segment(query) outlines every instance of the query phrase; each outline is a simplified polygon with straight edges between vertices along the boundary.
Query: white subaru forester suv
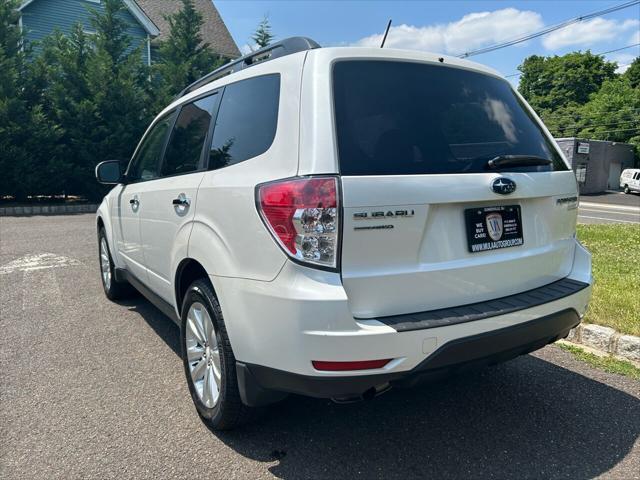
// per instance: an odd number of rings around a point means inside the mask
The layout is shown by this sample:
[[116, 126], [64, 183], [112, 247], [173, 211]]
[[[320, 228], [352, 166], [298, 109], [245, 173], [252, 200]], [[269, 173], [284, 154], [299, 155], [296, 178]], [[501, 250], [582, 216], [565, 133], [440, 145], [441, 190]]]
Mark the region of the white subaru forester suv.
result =
[[591, 295], [591, 256], [576, 239], [577, 187], [575, 177], [547, 129], [510, 83], [488, 68], [463, 60], [411, 51], [365, 48], [322, 48], [307, 38], [291, 38], [239, 59], [192, 84], [152, 122], [123, 173], [118, 161], [103, 162], [95, 168], [99, 182], [115, 185], [97, 211], [101, 277], [107, 298], [118, 299], [134, 286], [179, 325], [186, 381], [198, 412], [213, 428], [227, 429], [247, 420], [257, 408], [293, 393], [345, 401], [371, 397], [393, 386], [403, 386], [480, 365], [494, 364], [540, 348], [563, 337], [581, 321]]

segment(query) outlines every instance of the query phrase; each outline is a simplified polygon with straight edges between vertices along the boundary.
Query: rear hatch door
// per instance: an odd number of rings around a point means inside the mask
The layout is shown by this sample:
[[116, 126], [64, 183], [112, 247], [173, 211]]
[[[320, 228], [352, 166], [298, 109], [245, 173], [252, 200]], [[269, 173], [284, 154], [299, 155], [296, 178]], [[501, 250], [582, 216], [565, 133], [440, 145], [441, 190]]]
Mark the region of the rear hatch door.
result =
[[[506, 296], [546, 285], [567, 275], [572, 265], [576, 216], [576, 181], [552, 141], [524, 103], [506, 81], [480, 72], [434, 64], [372, 60], [337, 61], [333, 71], [334, 106], [344, 212], [341, 265], [343, 283], [354, 315], [360, 319], [453, 307]], [[496, 168], [489, 167], [490, 159], [508, 159]]]

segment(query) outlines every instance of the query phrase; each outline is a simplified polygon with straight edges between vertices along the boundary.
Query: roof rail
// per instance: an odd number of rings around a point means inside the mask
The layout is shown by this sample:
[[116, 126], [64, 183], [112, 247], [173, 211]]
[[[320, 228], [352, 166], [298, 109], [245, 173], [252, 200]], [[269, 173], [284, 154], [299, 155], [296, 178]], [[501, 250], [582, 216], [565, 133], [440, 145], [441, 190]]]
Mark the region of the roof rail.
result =
[[280, 57], [299, 52], [317, 48], [321, 48], [319, 44], [313, 40], [306, 37], [291, 37], [267, 46], [237, 59], [207, 74], [184, 89], [176, 98], [177, 99], [205, 85], [225, 76], [249, 67], [255, 64], [260, 63]]

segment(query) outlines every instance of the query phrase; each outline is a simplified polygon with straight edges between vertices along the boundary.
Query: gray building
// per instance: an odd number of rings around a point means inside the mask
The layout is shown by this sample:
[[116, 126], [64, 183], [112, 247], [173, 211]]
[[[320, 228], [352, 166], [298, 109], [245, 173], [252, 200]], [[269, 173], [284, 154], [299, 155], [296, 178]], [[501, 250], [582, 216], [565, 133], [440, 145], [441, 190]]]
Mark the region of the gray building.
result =
[[572, 137], [555, 139], [557, 143], [571, 164], [577, 178], [581, 194], [598, 193], [610, 189], [619, 190], [619, 180], [622, 169], [634, 167], [634, 154], [632, 145], [624, 143], [576, 138]]

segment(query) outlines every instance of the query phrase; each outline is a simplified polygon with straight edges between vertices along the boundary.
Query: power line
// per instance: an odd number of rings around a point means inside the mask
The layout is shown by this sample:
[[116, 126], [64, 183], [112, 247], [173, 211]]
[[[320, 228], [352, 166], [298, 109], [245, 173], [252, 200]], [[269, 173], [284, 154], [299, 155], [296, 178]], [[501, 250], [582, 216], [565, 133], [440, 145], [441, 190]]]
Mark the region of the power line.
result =
[[[552, 125], [556, 127], [560, 127], [564, 125], [568, 126], [563, 128], [573, 127], [580, 128], [585, 128], [593, 126], [602, 126], [604, 125], [596, 122], [602, 121], [602, 119], [593, 118], [588, 120], [583, 123], [578, 123], [580, 122], [573, 119], [565, 120], [560, 120], [545, 118], [541, 120], [547, 125]], [[621, 120], [620, 123], [638, 123], [638, 121], [634, 121], [626, 122]]]
[[587, 138], [593, 140], [598, 140], [611, 141], [610, 138], [611, 135], [619, 135], [626, 139], [622, 141], [628, 141], [629, 139], [637, 134], [640, 134], [640, 130], [633, 130], [629, 133], [623, 133], [626, 131], [610, 130], [612, 131], [598, 132], [575, 132], [563, 131], [558, 133], [559, 137], [570, 136], [583, 138]]
[[556, 116], [565, 117], [572, 116], [578, 117], [587, 116], [585, 117], [593, 116], [597, 116], [603, 114], [614, 112], [635, 111], [640, 111], [640, 107], [627, 106], [625, 107], [610, 109], [600, 110], [596, 112], [591, 112], [587, 115], [580, 113], [574, 115], [570, 113], [565, 114], [561, 112], [552, 112], [547, 115], [549, 116]]
[[597, 121], [604, 115], [609, 115], [614, 113], [624, 115], [633, 115], [637, 112], [630, 111], [624, 112], [604, 112], [598, 115], [580, 116], [573, 116], [569, 115], [565, 116], [557, 116], [555, 117], [547, 115], [542, 115], [543, 120], [546, 122], [552, 122], [556, 123], [565, 122], [577, 122], [581, 120], [588, 122], [591, 121]]
[[[636, 131], [636, 130], [640, 131], [640, 127], [628, 127], [626, 128], [622, 128], [609, 130], [598, 132], [591, 132], [591, 134], [609, 133], [613, 132], [622, 131]], [[576, 132], [591, 129], [598, 128], [596, 127], [574, 128], [566, 127], [562, 127], [564, 128], [557, 128], [558, 131], [574, 131]]]
[[619, 51], [637, 46], [640, 46], [640, 43], [634, 43], [636, 44], [629, 45], [624, 47], [618, 48], [611, 50], [603, 52], [594, 55], [602, 55]]
[[[631, 127], [633, 128], [616, 129], [605, 131], [596, 132], [592, 132], [592, 134], [599, 134], [617, 132], [637, 131], [640, 131], [640, 127]], [[580, 129], [583, 130], [587, 130], [585, 129]]]
[[618, 129], [606, 131], [596, 132], [585, 132], [584, 135], [595, 136], [596, 136], [618, 132], [627, 132], [640, 133], [640, 128], [633, 128], [629, 129]]
[[[544, 122], [545, 123], [558, 125], [564, 123], [570, 123], [573, 125], [578, 125], [582, 121], [586, 123], [592, 122], [597, 122], [601, 120], [603, 115], [607, 115], [613, 112], [606, 112], [600, 115], [584, 116], [583, 117], [571, 116], [562, 117], [542, 116], [541, 117]], [[633, 116], [637, 112], [624, 112], [622, 119], [630, 118], [628, 116]]]
[[[607, 51], [594, 54], [592, 55], [598, 56], [619, 51], [638, 46], [640, 46], [640, 43], [637, 43], [630, 45], [623, 47], [622, 47]], [[504, 76], [507, 78], [519, 76], [523, 74], [520, 72]], [[621, 64], [617, 66], [620, 67], [628, 65], [630, 64]]]
[[640, 128], [640, 122], [637, 120], [630, 121], [612, 122], [600, 124], [587, 124], [583, 125], [577, 124], [563, 126], [561, 125], [556, 126], [560, 129], [572, 129], [576, 128], [581, 129], [593, 128], [604, 127], [613, 127], [621, 125], [632, 124], [639, 124], [638, 128]]
[[630, 63], [619, 64], [618, 67], [618, 68], [631, 65], [634, 62], [630, 62]]
[[612, 7], [573, 18], [551, 26], [539, 31], [524, 36], [518, 37], [512, 40], [496, 44], [479, 49], [464, 53], [458, 56], [460, 58], [465, 58], [493, 51], [504, 48], [536, 38], [566, 27], [572, 24], [576, 23], [602, 15], [604, 15], [639, 4], [640, 0], [632, 0]]

